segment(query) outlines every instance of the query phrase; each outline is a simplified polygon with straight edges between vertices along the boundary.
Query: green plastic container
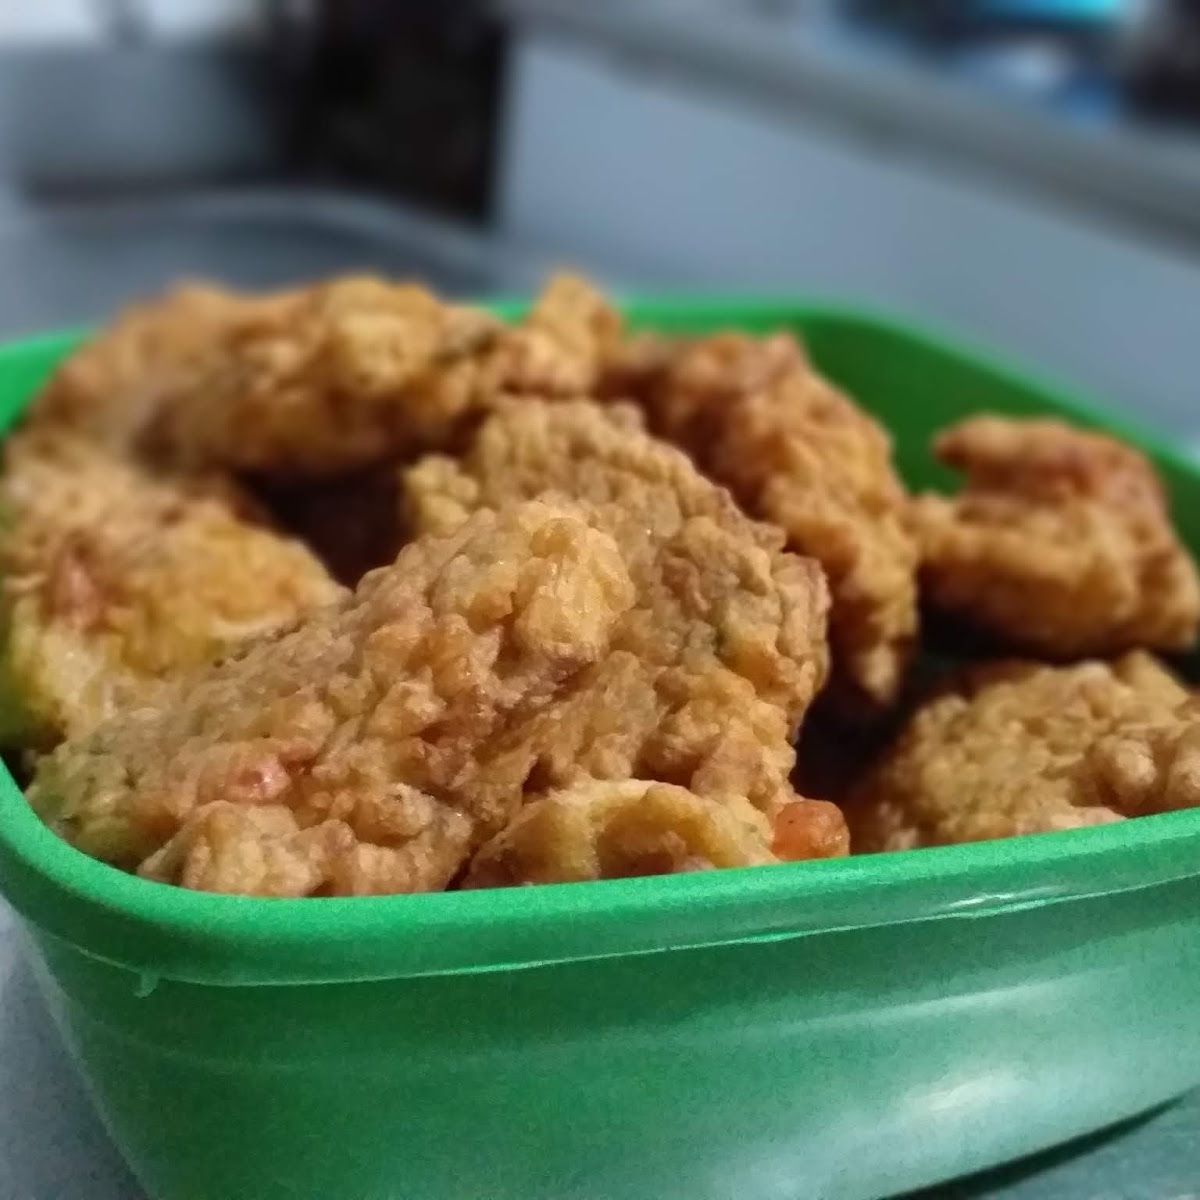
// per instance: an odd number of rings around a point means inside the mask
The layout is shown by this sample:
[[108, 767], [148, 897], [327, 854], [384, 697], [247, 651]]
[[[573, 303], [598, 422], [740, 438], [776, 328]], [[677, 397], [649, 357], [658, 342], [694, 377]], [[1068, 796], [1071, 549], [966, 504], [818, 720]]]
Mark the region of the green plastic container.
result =
[[[1034, 1151], [1149, 1108], [1200, 1082], [1200, 810], [1059, 834], [838, 861], [580, 885], [367, 899], [263, 900], [192, 893], [129, 877], [77, 853], [44, 829], [8, 779], [0, 781], [0, 888], [24, 918], [52, 1007], [115, 1139], [155, 1200], [862, 1200], [917, 1187]], [[632, 316], [676, 329], [797, 327], [820, 365], [893, 429], [903, 470], [914, 486], [941, 480], [926, 453], [931, 431], [971, 410], [1062, 413], [1111, 428], [1058, 394], [885, 319], [786, 302], [662, 300], [631, 305]], [[0, 398], [11, 416], [71, 342], [69, 337], [11, 346], [0, 355]], [[1200, 548], [1200, 474], [1167, 451], [1156, 449], [1185, 537]]]

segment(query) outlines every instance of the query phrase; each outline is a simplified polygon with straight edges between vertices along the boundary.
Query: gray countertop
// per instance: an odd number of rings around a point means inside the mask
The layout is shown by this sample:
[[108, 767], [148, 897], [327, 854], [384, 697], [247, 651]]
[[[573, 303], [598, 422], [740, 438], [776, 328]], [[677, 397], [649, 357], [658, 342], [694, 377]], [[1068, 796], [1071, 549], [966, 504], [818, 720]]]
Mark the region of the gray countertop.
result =
[[[539, 255], [366, 200], [306, 192], [299, 195], [213, 196], [166, 204], [32, 212], [0, 203], [0, 334], [7, 336], [98, 318], [129, 297], [161, 287], [180, 274], [204, 274], [246, 285], [273, 286], [339, 270], [366, 269], [421, 276], [442, 289], [461, 294], [530, 288], [548, 264]], [[9, 910], [0, 905], [0, 1199], [5, 1200], [144, 1200], [100, 1126], [40, 1001]], [[1195, 1200], [1200, 1197], [1200, 1098], [1193, 1097], [1122, 1128], [1011, 1167], [924, 1193], [924, 1200]], [[628, 273], [600, 271], [606, 279], [629, 280]]]
[[539, 255], [447, 222], [366, 197], [318, 190], [259, 189], [188, 194], [155, 200], [39, 205], [0, 195], [0, 335], [10, 337], [101, 319], [129, 300], [155, 292], [182, 277], [206, 277], [245, 287], [274, 287], [313, 279], [338, 272], [371, 272], [425, 279], [449, 294], [463, 295], [532, 288], [549, 265]]

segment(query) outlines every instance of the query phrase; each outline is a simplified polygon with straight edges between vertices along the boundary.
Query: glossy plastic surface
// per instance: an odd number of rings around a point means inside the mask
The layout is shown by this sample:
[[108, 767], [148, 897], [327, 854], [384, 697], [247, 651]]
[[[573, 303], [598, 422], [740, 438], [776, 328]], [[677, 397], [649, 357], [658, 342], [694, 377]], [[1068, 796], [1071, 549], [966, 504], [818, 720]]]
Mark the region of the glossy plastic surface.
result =
[[[869, 1200], [1021, 1155], [1136, 1112], [1200, 1083], [1200, 812], [1184, 812], [1074, 832], [894, 855], [678, 877], [473, 893], [338, 900], [268, 901], [196, 894], [128, 877], [73, 851], [40, 826], [8, 779], [0, 782], [0, 887], [29, 924], [53, 1006], [118, 1142], [156, 1200], [467, 1200], [809, 1200]], [[785, 302], [689, 299], [636, 302], [632, 316], [675, 329], [797, 327], [819, 364], [890, 425], [906, 477], [917, 486], [941, 481], [926, 452], [930, 432], [967, 411], [1064, 412], [1109, 427], [1056, 393], [884, 319]], [[72, 340], [63, 336], [0, 351], [0, 405], [11, 416]], [[1200, 475], [1154, 446], [1186, 538], [1200, 547]]]

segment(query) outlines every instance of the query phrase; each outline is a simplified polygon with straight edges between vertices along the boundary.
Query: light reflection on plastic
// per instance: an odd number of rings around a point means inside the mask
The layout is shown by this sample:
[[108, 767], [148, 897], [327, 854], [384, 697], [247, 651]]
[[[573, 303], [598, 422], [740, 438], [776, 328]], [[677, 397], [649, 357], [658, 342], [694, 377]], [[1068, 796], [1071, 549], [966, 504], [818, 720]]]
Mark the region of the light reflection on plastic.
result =
[[945, 906], [944, 911], [949, 914], [972, 915], [976, 912], [988, 912], [999, 907], [1004, 907], [1011, 911], [1015, 911], [1061, 897], [1065, 894], [1062, 888], [1048, 885], [1036, 890], [1023, 889], [1015, 892], [993, 892], [981, 893], [955, 901]]

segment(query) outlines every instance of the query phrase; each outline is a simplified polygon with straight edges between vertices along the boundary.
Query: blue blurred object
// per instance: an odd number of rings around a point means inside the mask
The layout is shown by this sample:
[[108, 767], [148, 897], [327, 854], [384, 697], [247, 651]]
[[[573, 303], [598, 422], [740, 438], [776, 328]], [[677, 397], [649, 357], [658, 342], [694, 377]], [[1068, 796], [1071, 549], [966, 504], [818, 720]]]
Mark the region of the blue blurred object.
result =
[[1017, 102], [1055, 112], [1083, 126], [1102, 127], [1121, 119], [1129, 107], [1119, 76], [1121, 49], [1143, 8], [1134, 0], [846, 0], [848, 17], [874, 36], [890, 40], [892, 46], [973, 86]]
[[980, 0], [978, 8], [984, 17], [1019, 19], [1023, 21], [1042, 19], [1058, 22], [1065, 21], [1096, 22], [1110, 24], [1126, 14], [1132, 6], [1127, 0]]
[[1026, 31], [1058, 32], [1064, 35], [1089, 38], [1110, 36], [1135, 16], [1138, 5], [1134, 0], [845, 0], [845, 11], [850, 15], [926, 37], [955, 40]]

